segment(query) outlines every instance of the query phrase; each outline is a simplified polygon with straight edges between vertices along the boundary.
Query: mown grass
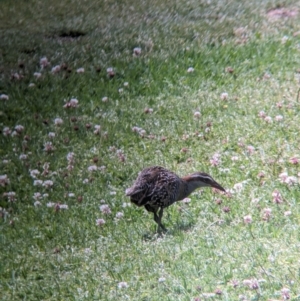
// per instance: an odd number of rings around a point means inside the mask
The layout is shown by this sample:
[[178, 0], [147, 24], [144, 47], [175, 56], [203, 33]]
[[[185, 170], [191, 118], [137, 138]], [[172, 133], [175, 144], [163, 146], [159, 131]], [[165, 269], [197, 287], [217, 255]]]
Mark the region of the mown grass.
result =
[[[0, 5], [0, 66], [1, 70], [0, 95], [4, 95], [0, 101], [1, 155], [1, 175], [7, 175], [9, 182], [0, 186], [1, 226], [0, 245], [1, 263], [0, 281], [2, 300], [197, 300], [201, 299], [244, 300], [298, 300], [300, 295], [299, 270], [299, 140], [298, 134], [299, 106], [299, 17], [281, 17], [272, 21], [267, 15], [268, 10], [279, 7], [297, 11], [299, 4], [295, 1], [254, 1], [250, 3], [237, 1], [171, 1], [126, 1], [122, 3], [74, 0], [48, 3], [37, 1], [18, 2], [2, 1]], [[164, 220], [169, 232], [161, 236], [155, 233], [156, 227], [151, 215], [130, 204], [124, 193], [141, 169], [150, 165], [162, 165], [182, 175], [199, 170], [208, 172], [230, 192], [227, 196], [214, 193], [209, 189], [193, 193], [190, 204], [180, 203], [169, 208]], [[53, 187], [34, 186], [36, 179], [53, 181]], [[78, 108], [62, 107], [72, 98], [78, 99]], [[98, 207], [104, 204], [109, 204], [112, 213], [105, 215]], [[47, 57], [51, 65], [42, 70], [40, 63], [41, 57]], [[50, 69], [58, 64], [63, 68], [53, 75]], [[111, 66], [116, 75], [110, 79], [106, 70]], [[133, 56], [134, 47], [141, 47], [141, 55]], [[218, 154], [220, 162], [214, 166], [211, 160]], [[50, 140], [54, 150], [45, 151], [45, 147]], [[243, 218], [249, 215], [253, 221], [247, 225]], [[62, 118], [63, 124], [55, 125], [54, 118]], [[15, 200], [9, 200], [8, 192], [15, 192]], [[105, 219], [105, 224], [97, 226], [96, 219]], [[35, 180], [31, 175], [32, 170], [40, 171]], [[39, 205], [33, 197], [35, 193], [40, 193]], [[16, 125], [22, 125], [24, 129], [14, 133]], [[95, 135], [95, 125], [100, 125], [100, 132]], [[134, 132], [133, 127], [140, 127], [144, 132]], [[70, 163], [67, 158], [69, 153], [75, 153]], [[97, 166], [97, 171], [88, 171], [89, 166]], [[5, 135], [5, 126], [14, 134]], [[76, 73], [77, 68], [84, 68], [84, 73]], [[40, 79], [34, 76], [35, 71], [41, 73]], [[191, 66], [195, 72], [186, 72]], [[199, 119], [193, 115], [200, 111]]]

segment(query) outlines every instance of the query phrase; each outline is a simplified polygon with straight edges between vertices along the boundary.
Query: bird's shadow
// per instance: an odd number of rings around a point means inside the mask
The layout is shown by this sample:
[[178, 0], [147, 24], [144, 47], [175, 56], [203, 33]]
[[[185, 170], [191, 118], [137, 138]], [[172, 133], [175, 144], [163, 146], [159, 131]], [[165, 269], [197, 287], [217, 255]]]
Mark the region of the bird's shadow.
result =
[[145, 241], [154, 241], [160, 238], [162, 238], [166, 236], [175, 236], [179, 234], [180, 232], [184, 232], [188, 231], [193, 228], [196, 223], [197, 222], [192, 221], [186, 222], [181, 222], [183, 221], [179, 222], [175, 225], [173, 224], [172, 226], [168, 227], [166, 231], [158, 231], [156, 230], [152, 232], [150, 231], [148, 231], [142, 235], [142, 239]]

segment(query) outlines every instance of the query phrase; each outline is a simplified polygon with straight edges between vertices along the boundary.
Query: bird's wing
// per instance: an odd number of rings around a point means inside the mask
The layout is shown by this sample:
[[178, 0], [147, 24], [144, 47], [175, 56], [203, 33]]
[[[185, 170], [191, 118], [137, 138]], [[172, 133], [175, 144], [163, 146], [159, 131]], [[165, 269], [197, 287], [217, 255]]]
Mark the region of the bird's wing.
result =
[[131, 187], [126, 190], [126, 195], [131, 197], [131, 201], [137, 205], [142, 206], [146, 204], [150, 201], [156, 186], [157, 186], [157, 182], [162, 168], [158, 167], [150, 167], [152, 168], [147, 168], [142, 171], [138, 176], [132, 187]]

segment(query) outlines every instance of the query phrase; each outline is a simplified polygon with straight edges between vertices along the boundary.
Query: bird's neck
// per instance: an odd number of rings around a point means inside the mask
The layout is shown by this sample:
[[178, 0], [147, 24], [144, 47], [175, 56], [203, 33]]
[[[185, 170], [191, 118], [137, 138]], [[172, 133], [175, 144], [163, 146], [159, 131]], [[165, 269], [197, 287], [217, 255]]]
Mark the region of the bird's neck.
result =
[[197, 180], [189, 178], [190, 177], [183, 177], [182, 179], [181, 177], [181, 182], [179, 194], [178, 201], [183, 199], [187, 197], [195, 190], [203, 186], [202, 183]]

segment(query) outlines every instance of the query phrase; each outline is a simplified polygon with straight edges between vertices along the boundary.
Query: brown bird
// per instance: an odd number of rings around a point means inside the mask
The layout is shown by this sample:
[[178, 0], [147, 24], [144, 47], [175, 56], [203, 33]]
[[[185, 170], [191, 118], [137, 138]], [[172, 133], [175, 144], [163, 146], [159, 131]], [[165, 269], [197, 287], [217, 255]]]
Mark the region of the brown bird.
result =
[[130, 197], [132, 202], [138, 206], [144, 206], [147, 211], [153, 213], [155, 222], [158, 224], [158, 230], [160, 229], [167, 230], [161, 222], [163, 214], [163, 209], [173, 204], [174, 203], [183, 199], [190, 195], [195, 189], [202, 187], [213, 187], [225, 192], [225, 189], [210, 176], [208, 174], [201, 172], [197, 172], [181, 178], [174, 173], [162, 167], [156, 166], [146, 168], [140, 172], [132, 187], [126, 189], [126, 195]]

